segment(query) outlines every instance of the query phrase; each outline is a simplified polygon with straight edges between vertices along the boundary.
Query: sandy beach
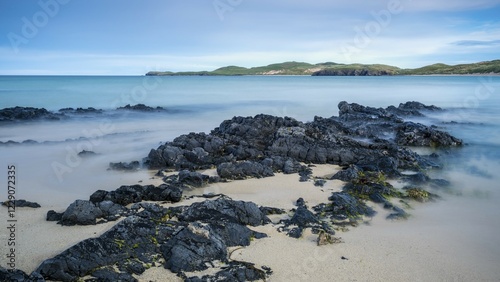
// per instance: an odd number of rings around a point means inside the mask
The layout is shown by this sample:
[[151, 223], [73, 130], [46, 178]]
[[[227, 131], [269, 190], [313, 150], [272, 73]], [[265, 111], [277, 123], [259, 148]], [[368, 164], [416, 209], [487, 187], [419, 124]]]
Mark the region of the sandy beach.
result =
[[[288, 215], [272, 216], [273, 224], [251, 228], [257, 231], [266, 233], [269, 237], [253, 241], [250, 246], [230, 249], [230, 259], [255, 263], [259, 267], [265, 265], [274, 270], [268, 281], [494, 281], [498, 281], [500, 271], [496, 266], [500, 249], [495, 242], [495, 234], [481, 233], [482, 228], [499, 223], [490, 221], [496, 217], [479, 219], [460, 208], [465, 200], [457, 195], [445, 200], [427, 204], [413, 203], [410, 219], [403, 221], [390, 221], [385, 219], [387, 212], [377, 205], [371, 204], [379, 213], [374, 217], [365, 219], [358, 227], [352, 227], [346, 232], [337, 232], [336, 236], [342, 238], [343, 243], [321, 246], [316, 245], [317, 236], [308, 231], [298, 240], [277, 231], [277, 222]], [[45, 213], [53, 207], [43, 207], [38, 209], [18, 208], [19, 223], [17, 252], [19, 268], [31, 273], [44, 260], [54, 256], [76, 243], [87, 238], [99, 236], [117, 222], [87, 226], [68, 227], [45, 221]], [[260, 205], [291, 209], [298, 198], [303, 197], [309, 207], [326, 201], [331, 192], [340, 190], [344, 182], [336, 180], [327, 182], [324, 187], [316, 187], [313, 182], [299, 182], [297, 174], [286, 175], [278, 174], [273, 177], [213, 184], [206, 187], [186, 192], [186, 196], [208, 193], [222, 193], [236, 200], [252, 201]], [[170, 271], [160, 266], [150, 268], [142, 275], [136, 277], [141, 281], [183, 281]], [[335, 173], [340, 167], [329, 165], [320, 165], [313, 169], [313, 176], [322, 177]], [[184, 205], [204, 199], [194, 198], [175, 204]], [[450, 224], [443, 224], [443, 217], [449, 218]], [[5, 211], [0, 219], [6, 222]], [[456, 220], [464, 221], [462, 225], [456, 224]], [[482, 204], [489, 204], [488, 200], [482, 200]], [[198, 275], [201, 273], [188, 273], [188, 275]]]

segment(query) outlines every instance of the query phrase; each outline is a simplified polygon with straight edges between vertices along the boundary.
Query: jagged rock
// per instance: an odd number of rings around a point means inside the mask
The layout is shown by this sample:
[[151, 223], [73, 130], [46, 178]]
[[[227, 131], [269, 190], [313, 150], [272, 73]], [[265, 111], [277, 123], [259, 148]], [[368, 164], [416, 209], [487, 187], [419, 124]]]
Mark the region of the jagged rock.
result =
[[363, 172], [363, 169], [355, 165], [350, 165], [349, 167], [342, 169], [344, 170], [339, 171], [334, 175], [330, 178], [333, 180], [334, 179], [342, 180], [347, 182], [358, 178], [360, 172]]
[[186, 184], [190, 186], [197, 187], [197, 188], [202, 187], [208, 184], [210, 180], [210, 178], [208, 175], [204, 175], [198, 172], [192, 172], [187, 170], [183, 170], [179, 172], [178, 177], [178, 181], [182, 183]]
[[135, 282], [139, 281], [130, 274], [125, 272], [118, 273], [111, 268], [102, 268], [95, 271], [90, 274], [96, 279], [90, 279], [85, 281], [94, 282], [110, 282], [114, 281], [127, 282]]
[[240, 180], [245, 179], [249, 177], [260, 178], [274, 176], [272, 169], [257, 162], [247, 161], [242, 161], [244, 162], [224, 163], [217, 166], [217, 173], [221, 178], [230, 179]]
[[10, 108], [5, 108], [0, 110], [0, 122], [10, 121], [29, 120], [47, 119], [50, 120], [58, 120], [65, 116], [62, 114], [55, 114], [43, 108], [23, 107], [12, 107]]
[[424, 125], [411, 122], [406, 122], [398, 127], [396, 134], [396, 142], [398, 145], [409, 146], [437, 147], [450, 146], [458, 146], [462, 145], [462, 140], [458, 139], [443, 131], [437, 130], [434, 126], [429, 127]]
[[135, 171], [139, 169], [141, 165], [139, 161], [133, 161], [128, 163], [122, 162], [121, 162], [116, 163], [110, 162], [109, 167], [110, 170], [127, 171]]
[[222, 270], [213, 275], [205, 275], [201, 277], [189, 277], [183, 281], [190, 282], [217, 281], [233, 281], [237, 282], [252, 281], [265, 281], [268, 276], [272, 273], [271, 269], [263, 266], [263, 269], [256, 268], [254, 264], [246, 262], [231, 261]]
[[159, 107], [159, 106], [155, 108], [142, 104], [138, 104], [134, 105], [127, 104], [126, 106], [117, 108], [117, 110], [126, 110], [137, 111], [150, 112], [157, 111], [155, 112], [164, 111], [166, 110], [162, 107]]
[[47, 213], [46, 218], [47, 221], [60, 221], [62, 219], [63, 213], [58, 213], [53, 210], [49, 210]]
[[109, 191], [99, 190], [93, 193], [90, 197], [90, 201], [94, 203], [105, 201], [109, 201], [124, 206], [133, 203], [144, 201], [166, 201], [179, 202], [182, 197], [182, 188], [178, 186], [170, 184], [163, 184], [157, 187], [153, 185], [141, 185], [123, 186], [113, 191]]
[[43, 282], [47, 281], [39, 274], [40, 273], [34, 272], [30, 275], [26, 274], [24, 271], [17, 269], [10, 269], [8, 270], [0, 266], [0, 281], [17, 282]]
[[[284, 227], [277, 230], [282, 231], [280, 230], [287, 231], [287, 235], [294, 238], [301, 238], [304, 228], [312, 228], [313, 232], [317, 233], [321, 230], [326, 231], [331, 235], [335, 234], [334, 230], [330, 228], [327, 224], [321, 222], [319, 218], [309, 210], [303, 198], [299, 198], [296, 202], [297, 208], [294, 214], [290, 219], [281, 221], [284, 225]], [[287, 228], [290, 226], [295, 226], [292, 228]]]
[[185, 212], [178, 216], [179, 220], [192, 222], [198, 220], [213, 220], [219, 222], [233, 222], [245, 225], [258, 226], [270, 222], [266, 215], [262, 212], [256, 204], [251, 202], [238, 201], [234, 201], [227, 198], [219, 198], [212, 201], [207, 201], [192, 204]]
[[[217, 165], [221, 178], [242, 179], [249, 177], [262, 177], [264, 171], [267, 176], [272, 172], [303, 173], [301, 162], [310, 163], [330, 163], [344, 166], [355, 165], [375, 171], [381, 171], [390, 176], [398, 176], [398, 169], [415, 169], [436, 166], [433, 162], [418, 155], [408, 149], [399, 147], [400, 144], [412, 144], [416, 142], [424, 146], [434, 146], [437, 142], [432, 138], [438, 138], [441, 146], [460, 146], [461, 141], [439, 130], [419, 124], [414, 125], [419, 128], [414, 138], [404, 141], [401, 137], [413, 128], [396, 114], [386, 109], [367, 107], [354, 103], [350, 104], [344, 101], [339, 103], [339, 117], [324, 118], [316, 117], [310, 123], [303, 123], [290, 118], [283, 118], [266, 115], [258, 115], [254, 117], [237, 117], [224, 121], [209, 134], [201, 133], [193, 133], [182, 135], [150, 152], [144, 163], [151, 168], [169, 168], [194, 170], [199, 169], [207, 169]], [[398, 111], [418, 111], [414, 108], [433, 107], [409, 104], [401, 106]], [[248, 173], [243, 173], [243, 168], [252, 170]], [[307, 178], [302, 174], [302, 181]]]
[[96, 219], [103, 216], [103, 212], [93, 203], [89, 201], [81, 200], [77, 200], [71, 204], [62, 215], [60, 222], [61, 225], [96, 225]]
[[366, 205], [365, 203], [345, 192], [335, 192], [328, 198], [331, 202], [329, 205], [323, 204], [314, 207], [315, 211], [320, 214], [323, 213], [334, 219], [338, 220], [342, 220], [349, 219], [356, 220], [364, 216], [371, 217], [375, 215], [375, 211], [371, 208]]
[[34, 202], [27, 201], [23, 199], [18, 199], [20, 200], [8, 201], [2, 202], [2, 205], [7, 207], [10, 206], [20, 207], [39, 208], [41, 207], [38, 203]]

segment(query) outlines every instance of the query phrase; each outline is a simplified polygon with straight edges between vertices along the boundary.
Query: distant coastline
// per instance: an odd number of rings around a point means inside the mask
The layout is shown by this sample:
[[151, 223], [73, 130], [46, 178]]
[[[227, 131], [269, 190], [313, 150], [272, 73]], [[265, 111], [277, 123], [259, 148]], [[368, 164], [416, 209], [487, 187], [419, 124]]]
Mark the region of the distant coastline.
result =
[[500, 75], [500, 60], [494, 60], [468, 64], [448, 65], [439, 63], [413, 69], [404, 69], [394, 66], [379, 64], [342, 64], [330, 62], [313, 64], [302, 62], [286, 62], [257, 67], [248, 68], [236, 66], [230, 66], [222, 67], [212, 71], [190, 71], [182, 72], [160, 71], [149, 71], [145, 76], [242, 76], [251, 75], [274, 76], [292, 75], [297, 76], [388, 76], [423, 75], [427, 76], [454, 75]]

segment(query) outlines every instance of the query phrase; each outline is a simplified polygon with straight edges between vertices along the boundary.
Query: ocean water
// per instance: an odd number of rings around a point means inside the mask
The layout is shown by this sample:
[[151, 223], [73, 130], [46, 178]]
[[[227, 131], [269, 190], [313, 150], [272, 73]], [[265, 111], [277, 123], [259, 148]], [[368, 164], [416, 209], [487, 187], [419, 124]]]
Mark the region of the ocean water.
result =
[[[43, 205], [63, 208], [76, 199], [85, 199], [97, 189], [112, 190], [124, 184], [134, 184], [141, 180], [146, 181], [152, 176], [151, 172], [125, 173], [107, 170], [109, 162], [140, 160], [153, 148], [182, 134], [192, 132], [208, 132], [224, 120], [237, 116], [251, 116], [262, 113], [293, 117], [302, 121], [310, 121], [316, 116], [327, 117], [338, 114], [337, 104], [343, 100], [373, 107], [386, 107], [408, 101], [417, 101], [442, 107], [448, 111], [415, 120], [422, 123], [438, 125], [466, 142], [464, 147], [439, 151], [444, 165], [443, 169], [430, 172], [433, 177], [448, 179], [452, 184], [450, 191], [444, 192], [442, 201], [428, 204], [413, 213], [422, 230], [430, 229], [421, 218], [432, 218], [431, 223], [446, 227], [440, 237], [461, 235], [464, 243], [471, 244], [478, 254], [469, 259], [477, 262], [479, 269], [494, 275], [499, 273], [495, 266], [500, 260], [500, 240], [497, 235], [500, 231], [500, 177], [498, 172], [500, 167], [500, 77], [494, 76], [327, 77], [285, 76], [199, 77], [154, 77], [132, 76], [128, 77], [56, 76], [0, 76], [0, 108], [19, 106], [45, 108], [52, 111], [69, 107], [92, 107], [106, 110], [101, 114], [75, 116], [67, 120], [0, 123], [0, 142], [34, 140], [35, 144], [0, 145], [0, 183], [7, 184], [7, 166], [16, 165], [17, 181], [17, 197], [38, 202]], [[158, 113], [138, 113], [114, 111], [118, 107], [137, 103], [165, 107], [169, 111]], [[82, 150], [90, 150], [100, 154], [92, 158], [81, 158], [76, 155]], [[7, 199], [7, 189], [0, 191], [0, 200]], [[414, 148], [429, 153], [430, 149]]]

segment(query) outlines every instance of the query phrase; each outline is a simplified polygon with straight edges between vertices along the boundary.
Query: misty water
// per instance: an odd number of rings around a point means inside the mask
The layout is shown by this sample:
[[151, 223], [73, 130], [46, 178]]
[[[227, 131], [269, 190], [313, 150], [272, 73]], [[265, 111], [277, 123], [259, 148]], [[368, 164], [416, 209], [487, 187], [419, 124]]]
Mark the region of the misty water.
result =
[[[99, 189], [112, 190], [124, 184], [132, 184], [151, 178], [152, 172], [143, 170], [135, 173], [126, 173], [107, 170], [109, 162], [141, 160], [153, 148], [182, 134], [192, 132], [209, 132], [224, 120], [237, 116], [251, 116], [262, 113], [280, 116], [289, 116], [305, 122], [317, 116], [329, 117], [338, 114], [337, 104], [343, 100], [373, 107], [386, 107], [408, 101], [417, 101], [442, 107], [447, 111], [414, 120], [428, 125], [434, 124], [462, 139], [467, 144], [463, 147], [441, 150], [412, 148], [423, 153], [437, 152], [444, 168], [428, 172], [432, 177], [448, 179], [452, 187], [445, 191], [432, 191], [443, 196], [439, 202], [422, 205], [412, 211], [415, 230], [436, 227], [441, 237], [462, 238], [478, 252], [469, 259], [480, 261], [485, 270], [498, 273], [494, 266], [500, 259], [500, 241], [497, 236], [500, 231], [500, 175], [500, 77], [464, 76], [353, 77], [259, 76], [225, 77], [124, 77], [4, 76], [0, 79], [0, 108], [19, 106], [44, 108], [53, 111], [69, 107], [92, 107], [105, 110], [99, 114], [84, 114], [57, 121], [33, 121], [5, 122], [0, 124], [0, 142], [14, 141], [20, 143], [0, 144], [0, 168], [5, 169], [0, 175], [0, 183], [6, 183], [7, 166], [13, 164], [17, 167], [17, 196], [43, 205], [64, 208], [76, 199], [87, 199], [91, 193]], [[117, 107], [139, 103], [164, 107], [168, 111], [151, 113], [116, 111]], [[76, 154], [83, 150], [93, 151], [99, 155], [91, 158], [81, 158]], [[6, 200], [6, 189], [0, 195], [0, 200]]]

